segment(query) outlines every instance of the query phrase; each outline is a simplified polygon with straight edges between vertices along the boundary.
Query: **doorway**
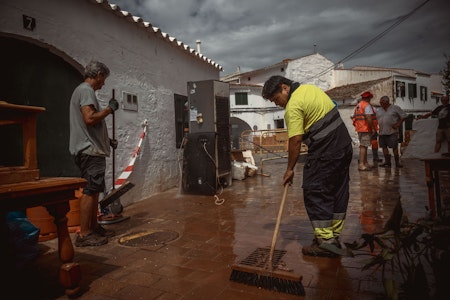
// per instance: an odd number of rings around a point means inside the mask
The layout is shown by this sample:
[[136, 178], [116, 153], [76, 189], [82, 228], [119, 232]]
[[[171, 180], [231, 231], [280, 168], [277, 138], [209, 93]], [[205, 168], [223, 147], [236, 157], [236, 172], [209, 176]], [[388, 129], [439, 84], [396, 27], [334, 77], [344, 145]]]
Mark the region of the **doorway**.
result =
[[[48, 50], [35, 44], [14, 38], [0, 36], [0, 46], [2, 53], [0, 60], [1, 71], [0, 80], [0, 100], [14, 104], [44, 107], [46, 111], [37, 115], [37, 159], [41, 177], [68, 177], [79, 176], [79, 171], [75, 165], [68, 149], [69, 143], [69, 104], [72, 92], [76, 86], [82, 82], [83, 76], [76, 68], [60, 57]], [[0, 128], [0, 134], [8, 144], [0, 148], [0, 159], [8, 159], [14, 156], [15, 149], [22, 149], [22, 143], [21, 136], [17, 130], [8, 130]], [[0, 165], [9, 163], [0, 160]]]

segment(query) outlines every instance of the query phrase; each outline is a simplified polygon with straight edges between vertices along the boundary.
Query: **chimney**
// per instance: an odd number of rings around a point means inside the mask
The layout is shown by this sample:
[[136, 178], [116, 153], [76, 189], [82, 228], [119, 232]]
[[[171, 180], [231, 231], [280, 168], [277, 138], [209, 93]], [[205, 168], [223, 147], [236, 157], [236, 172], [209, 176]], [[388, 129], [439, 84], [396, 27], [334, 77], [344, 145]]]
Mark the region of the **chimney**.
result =
[[198, 53], [201, 54], [201, 40], [196, 40], [197, 50]]

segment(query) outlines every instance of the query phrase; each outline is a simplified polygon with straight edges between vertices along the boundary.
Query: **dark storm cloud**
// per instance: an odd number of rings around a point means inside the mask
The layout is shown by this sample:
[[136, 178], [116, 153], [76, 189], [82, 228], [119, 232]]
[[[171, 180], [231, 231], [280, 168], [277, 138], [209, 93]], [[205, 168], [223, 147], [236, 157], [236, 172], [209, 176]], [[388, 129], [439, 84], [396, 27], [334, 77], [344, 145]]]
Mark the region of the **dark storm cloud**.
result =
[[[344, 62], [345, 67], [360, 65], [387, 67], [409, 68], [431, 73], [437, 73], [445, 67], [444, 53], [450, 54], [450, 0], [401, 0], [389, 1], [347, 0], [343, 1], [325, 0], [318, 1], [314, 0], [260, 0], [256, 1], [240, 0], [109, 0], [124, 10], [141, 17], [151, 24], [195, 49], [197, 39], [201, 40], [201, 53], [224, 67], [224, 74], [233, 73], [239, 65], [242, 71], [257, 69], [276, 63], [286, 58], [297, 58], [313, 53], [315, 44], [318, 52], [335, 63], [339, 62], [350, 55], [376, 37], [382, 35], [369, 46]], [[415, 13], [383, 36], [384, 31], [425, 2]]]

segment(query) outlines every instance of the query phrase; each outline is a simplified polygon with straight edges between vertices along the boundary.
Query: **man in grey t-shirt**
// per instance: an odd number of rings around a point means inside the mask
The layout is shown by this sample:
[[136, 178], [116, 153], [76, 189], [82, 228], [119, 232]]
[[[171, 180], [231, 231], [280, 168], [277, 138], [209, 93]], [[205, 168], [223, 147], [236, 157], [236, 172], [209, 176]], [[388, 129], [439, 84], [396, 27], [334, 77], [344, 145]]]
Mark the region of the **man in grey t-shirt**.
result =
[[407, 115], [398, 105], [390, 104], [390, 100], [388, 96], [384, 96], [380, 98], [380, 103], [381, 107], [376, 112], [379, 128], [379, 144], [382, 149], [385, 160], [385, 162], [379, 166], [391, 168], [391, 156], [389, 152], [388, 148], [392, 148], [394, 156], [396, 168], [400, 168], [403, 167], [400, 162], [399, 158], [398, 141], [398, 129], [402, 124], [407, 117]]
[[97, 61], [92, 61], [85, 68], [84, 82], [75, 88], [70, 101], [70, 135], [69, 150], [81, 172], [81, 177], [87, 180], [87, 184], [83, 190], [82, 196], [80, 200], [80, 231], [75, 241], [75, 246], [79, 247], [90, 246], [98, 246], [108, 243], [108, 237], [114, 235], [113, 231], [107, 230], [99, 225], [97, 219], [98, 201], [99, 193], [104, 192], [105, 184], [106, 159], [110, 154], [110, 147], [117, 148], [117, 141], [109, 139], [105, 119], [109, 115], [114, 113], [119, 107], [117, 100], [111, 99], [107, 107], [101, 110], [94, 91], [101, 89], [110, 73], [108, 67], [102, 63]]

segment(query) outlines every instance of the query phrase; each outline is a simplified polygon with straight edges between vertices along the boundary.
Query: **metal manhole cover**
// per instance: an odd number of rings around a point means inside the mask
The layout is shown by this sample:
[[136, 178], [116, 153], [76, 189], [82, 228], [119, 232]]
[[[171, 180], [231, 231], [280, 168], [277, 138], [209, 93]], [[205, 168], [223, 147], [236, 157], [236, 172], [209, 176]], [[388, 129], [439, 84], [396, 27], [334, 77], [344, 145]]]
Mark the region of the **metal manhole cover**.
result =
[[180, 236], [177, 232], [165, 230], [152, 230], [148, 231], [144, 231], [130, 234], [124, 236], [119, 239], [119, 242], [121, 245], [137, 247], [142, 246], [156, 246], [165, 244], [178, 238]]

